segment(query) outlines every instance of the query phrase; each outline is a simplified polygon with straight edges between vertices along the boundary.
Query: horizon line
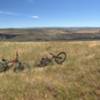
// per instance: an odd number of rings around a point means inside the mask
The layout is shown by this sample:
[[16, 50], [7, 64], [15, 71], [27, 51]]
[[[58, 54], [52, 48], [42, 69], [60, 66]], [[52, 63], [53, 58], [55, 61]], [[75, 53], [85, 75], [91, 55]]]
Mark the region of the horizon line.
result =
[[96, 27], [98, 26], [68, 26], [64, 27], [60, 26], [62, 27], [58, 26], [59, 27], [53, 26], [40, 26], [36, 27], [0, 27], [0, 29], [28, 29], [41, 28], [100, 28], [100, 26]]

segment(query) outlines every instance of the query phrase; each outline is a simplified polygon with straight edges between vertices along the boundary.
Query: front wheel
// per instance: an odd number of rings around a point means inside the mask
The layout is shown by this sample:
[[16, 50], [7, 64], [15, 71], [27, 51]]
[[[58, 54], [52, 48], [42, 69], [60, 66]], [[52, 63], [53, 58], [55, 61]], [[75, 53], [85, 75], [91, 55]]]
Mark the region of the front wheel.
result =
[[65, 52], [61, 52], [58, 54], [57, 55], [55, 58], [55, 62], [58, 64], [61, 64], [65, 61], [67, 56]]

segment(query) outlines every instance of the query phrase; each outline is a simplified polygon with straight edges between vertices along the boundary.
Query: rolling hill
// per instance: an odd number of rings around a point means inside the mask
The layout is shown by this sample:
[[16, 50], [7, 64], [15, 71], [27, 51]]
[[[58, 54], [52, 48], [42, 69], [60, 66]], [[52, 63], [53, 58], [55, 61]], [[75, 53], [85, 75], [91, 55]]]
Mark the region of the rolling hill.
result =
[[7, 41], [51, 41], [66, 40], [64, 41], [71, 40], [99, 40], [100, 38], [100, 29], [98, 28], [32, 28], [34, 29], [30, 28], [32, 29], [0, 29], [0, 40]]

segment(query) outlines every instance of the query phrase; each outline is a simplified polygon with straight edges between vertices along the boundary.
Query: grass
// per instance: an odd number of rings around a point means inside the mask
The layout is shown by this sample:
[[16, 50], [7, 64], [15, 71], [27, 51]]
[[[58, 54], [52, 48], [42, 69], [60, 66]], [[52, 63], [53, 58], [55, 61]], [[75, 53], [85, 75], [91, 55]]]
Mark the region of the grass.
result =
[[[4, 73], [0, 73], [0, 100], [99, 100], [100, 98], [100, 42], [95, 41], [89, 42], [90, 41], [84, 42], [79, 41], [81, 42], [25, 42], [20, 42], [22, 43], [16, 42], [0, 42], [0, 57], [4, 57], [8, 59], [14, 59], [16, 50], [18, 50], [20, 55], [20, 59], [23, 61], [28, 62], [31, 66], [31, 71], [28, 71], [20, 73], [15, 73], [11, 70], [8, 71]], [[65, 51], [66, 52], [68, 57], [64, 64], [62, 65], [58, 65], [55, 63], [44, 68], [36, 68], [35, 63], [43, 56], [48, 55], [48, 52], [52, 52], [56, 54], [57, 53], [61, 51]]]

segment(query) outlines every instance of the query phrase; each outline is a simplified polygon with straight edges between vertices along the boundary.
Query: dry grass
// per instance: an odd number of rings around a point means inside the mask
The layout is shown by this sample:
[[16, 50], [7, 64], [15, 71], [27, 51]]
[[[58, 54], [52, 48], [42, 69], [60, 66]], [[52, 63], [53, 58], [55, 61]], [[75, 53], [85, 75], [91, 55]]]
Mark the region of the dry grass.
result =
[[[19, 51], [21, 60], [28, 62], [31, 66], [31, 71], [24, 72], [20, 73], [15, 73], [11, 70], [8, 71], [0, 74], [0, 100], [100, 100], [100, 42], [92, 41], [94, 42], [83, 42], [79, 41], [81, 42], [41, 42], [43, 43], [37, 42], [28, 42], [24, 43], [12, 42], [0, 42], [0, 57], [5, 57], [9, 59], [10, 59], [14, 58], [16, 50], [18, 50]], [[34, 65], [40, 57], [48, 54], [48, 52], [51, 52], [56, 53], [61, 51], [65, 51], [68, 55], [68, 57], [66, 61], [63, 65], [58, 65], [54, 63], [53, 65], [50, 65], [45, 68], [38, 68]]]

